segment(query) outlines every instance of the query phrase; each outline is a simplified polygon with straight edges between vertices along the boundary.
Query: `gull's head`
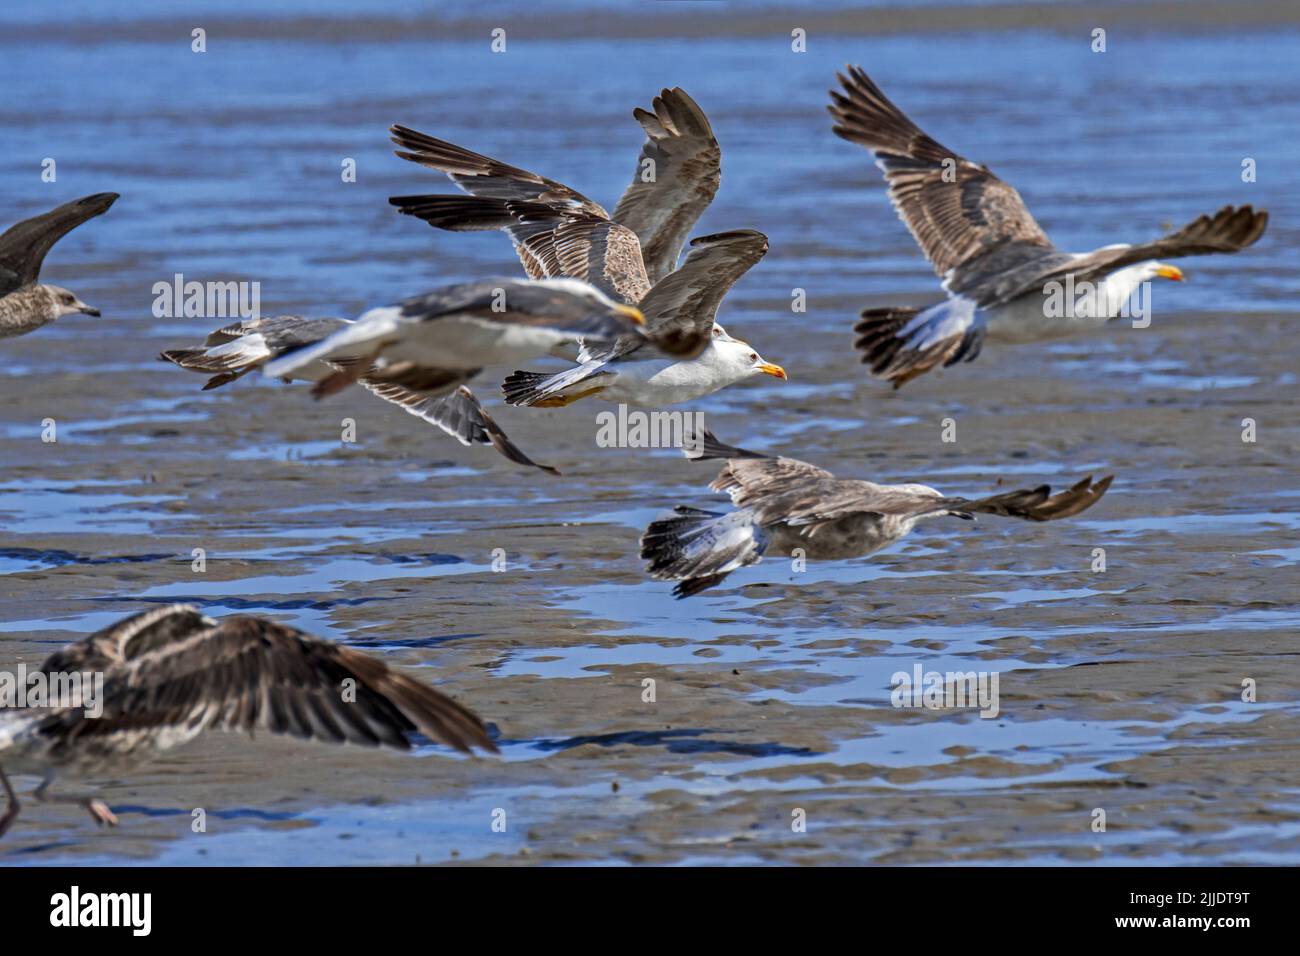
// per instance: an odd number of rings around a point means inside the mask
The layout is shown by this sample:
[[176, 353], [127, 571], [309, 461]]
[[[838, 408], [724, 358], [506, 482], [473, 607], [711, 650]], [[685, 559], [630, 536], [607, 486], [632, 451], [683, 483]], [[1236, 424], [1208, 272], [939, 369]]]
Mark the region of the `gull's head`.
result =
[[736, 374], [738, 379], [758, 374], [767, 374], [785, 380], [787, 375], [784, 369], [778, 365], [765, 361], [748, 343], [726, 336], [725, 340], [720, 338], [715, 338], [713, 344], [714, 349], [720, 359]]
[[1174, 281], [1185, 281], [1184, 273], [1178, 267], [1158, 262], [1153, 261], [1146, 264], [1146, 278], [1159, 278], [1168, 279]]
[[90, 306], [69, 290], [53, 285], [43, 285], [48, 302], [51, 320], [74, 314], [84, 314], [96, 317], [101, 315], [100, 310]]

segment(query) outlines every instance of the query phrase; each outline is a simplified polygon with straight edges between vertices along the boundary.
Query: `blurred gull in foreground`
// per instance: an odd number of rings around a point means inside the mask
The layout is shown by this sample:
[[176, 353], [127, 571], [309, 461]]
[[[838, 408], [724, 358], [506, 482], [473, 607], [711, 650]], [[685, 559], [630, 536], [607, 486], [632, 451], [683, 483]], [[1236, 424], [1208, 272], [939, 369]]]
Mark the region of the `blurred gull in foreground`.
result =
[[613, 301], [597, 289], [576, 280], [491, 279], [445, 287], [390, 307], [373, 309], [356, 320], [281, 316], [246, 320], [211, 333], [202, 346], [164, 351], [160, 358], [211, 376], [204, 389], [216, 388], [260, 367], [269, 375], [314, 382], [314, 396], [332, 395], [355, 381], [375, 395], [436, 426], [465, 444], [490, 444], [511, 461], [553, 472], [553, 468], [535, 463], [509, 439], [465, 384], [485, 366], [538, 357], [558, 345], [584, 337], [599, 341], [636, 336], [641, 319], [639, 310]]
[[[187, 742], [209, 729], [264, 731], [314, 740], [409, 749], [414, 732], [469, 754], [475, 748], [497, 752], [480, 719], [471, 711], [423, 683], [392, 670], [379, 658], [262, 618], [241, 616], [215, 621], [191, 606], [175, 604], [135, 614], [51, 655], [39, 670], [51, 686], [74, 675], [102, 675], [102, 685], [89, 691], [83, 684], [76, 701], [44, 701], [44, 706], [0, 707], [0, 758], [13, 772], [44, 777], [34, 796], [39, 800], [75, 801], [86, 808], [97, 822], [116, 825], [117, 819], [102, 801], [86, 797], [48, 797], [45, 790], [56, 776], [117, 775]], [[3, 768], [0, 779], [9, 803], [0, 820], [0, 837], [10, 828], [21, 807]]]

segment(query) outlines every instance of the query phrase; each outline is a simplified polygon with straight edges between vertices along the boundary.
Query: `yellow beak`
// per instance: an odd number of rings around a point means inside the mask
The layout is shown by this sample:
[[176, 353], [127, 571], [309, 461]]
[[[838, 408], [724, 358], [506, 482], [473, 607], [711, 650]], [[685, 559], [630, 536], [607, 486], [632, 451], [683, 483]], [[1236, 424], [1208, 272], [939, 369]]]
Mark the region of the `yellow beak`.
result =
[[642, 326], [645, 324], [643, 313], [634, 306], [615, 303], [615, 310], [628, 318], [637, 325]]
[[1178, 268], [1174, 266], [1161, 266], [1156, 270], [1156, 274], [1160, 277], [1176, 281], [1184, 281], [1185, 277], [1182, 271]]
[[760, 372], [774, 376], [786, 381], [788, 377], [785, 371], [781, 366], [771, 363], [764, 362], [757, 365], [756, 367]]

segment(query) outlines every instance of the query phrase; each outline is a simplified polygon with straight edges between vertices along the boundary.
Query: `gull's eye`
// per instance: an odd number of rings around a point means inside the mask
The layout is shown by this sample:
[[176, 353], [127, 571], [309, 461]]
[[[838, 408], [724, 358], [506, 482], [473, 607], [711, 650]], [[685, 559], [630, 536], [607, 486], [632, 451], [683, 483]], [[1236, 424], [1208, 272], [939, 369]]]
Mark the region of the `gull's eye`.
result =
[[751, 352], [749, 356], [751, 361], [757, 361], [759, 357], [756, 353]]
[[70, 305], [74, 303], [74, 297], [66, 294], [61, 297], [62, 304]]

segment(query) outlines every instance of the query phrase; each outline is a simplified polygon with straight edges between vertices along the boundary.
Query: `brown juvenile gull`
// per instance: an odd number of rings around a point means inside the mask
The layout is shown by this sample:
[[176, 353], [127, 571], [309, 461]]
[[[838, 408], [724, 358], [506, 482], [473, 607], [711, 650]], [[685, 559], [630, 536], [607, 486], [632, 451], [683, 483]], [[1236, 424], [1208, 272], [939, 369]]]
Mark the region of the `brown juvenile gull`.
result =
[[[468, 754], [475, 748], [497, 752], [479, 717], [436, 690], [389, 667], [377, 657], [262, 618], [232, 615], [217, 622], [190, 605], [175, 604], [132, 615], [53, 654], [39, 668], [50, 687], [75, 675], [103, 675], [98, 693], [90, 683], [76, 699], [41, 701], [42, 706], [0, 708], [0, 758], [14, 773], [43, 777], [35, 799], [74, 801], [86, 807], [98, 823], [116, 824], [116, 818], [102, 801], [85, 797], [47, 797], [46, 788], [56, 776], [86, 777], [124, 772], [189, 741], [208, 729], [287, 734], [303, 739], [409, 749], [414, 732]], [[19, 814], [20, 804], [2, 768], [0, 780], [9, 802], [0, 822], [1, 837]]]
[[[633, 111], [646, 136], [632, 177], [611, 218], [601, 206], [562, 183], [498, 161], [400, 125], [390, 128], [399, 157], [446, 173], [454, 183], [479, 201], [453, 196], [408, 196], [389, 199], [404, 213], [417, 216], [435, 226], [457, 230], [510, 229], [515, 218], [508, 206], [516, 202], [545, 204], [575, 215], [620, 225], [609, 237], [610, 270], [606, 278], [630, 302], [638, 301], [652, 285], [674, 270], [687, 236], [720, 187], [721, 152], [706, 115], [681, 88], [665, 89], [653, 102], [653, 112], [638, 108]], [[548, 274], [515, 232], [510, 233], [527, 273], [536, 278]]]
[[465, 384], [487, 363], [514, 361], [519, 353], [536, 357], [558, 342], [584, 335], [611, 340], [638, 327], [639, 311], [610, 300], [596, 289], [577, 282], [528, 281], [510, 278], [483, 280], [446, 287], [393, 307], [372, 310], [357, 320], [279, 316], [245, 320], [210, 333], [202, 346], [164, 351], [160, 357], [185, 368], [211, 375], [204, 390], [224, 385], [255, 369], [276, 364], [274, 374], [315, 383], [314, 395], [328, 395], [355, 381], [371, 393], [436, 426], [466, 444], [490, 444], [511, 461], [555, 473], [553, 468], [535, 463], [511, 441]]
[[1111, 485], [1112, 475], [1094, 483], [1090, 476], [1054, 495], [1047, 484], [976, 499], [945, 496], [929, 486], [918, 484], [883, 485], [861, 479], [842, 479], [814, 465], [791, 458], [773, 457], [726, 445], [706, 431], [699, 459], [726, 459], [726, 465], [709, 487], [729, 494], [737, 510], [722, 513], [678, 505], [674, 517], [652, 521], [641, 538], [641, 554], [653, 579], [680, 581], [673, 592], [678, 598], [696, 594], [722, 581], [730, 572], [758, 562], [769, 549], [788, 555], [798, 547], [808, 559], [835, 560], [869, 556], [905, 537], [920, 519], [950, 515], [972, 521], [979, 512], [1042, 522], [1077, 515], [1098, 501]]
[[634, 111], [647, 136], [631, 182], [611, 218], [601, 206], [564, 184], [402, 126], [391, 128], [399, 157], [443, 172], [471, 197], [440, 195], [401, 196], [389, 200], [403, 212], [450, 231], [503, 230], [509, 235], [528, 275], [568, 276], [589, 281], [624, 302], [638, 304], [646, 317], [645, 338], [578, 352], [578, 366], [555, 375], [517, 371], [503, 387], [509, 404], [561, 406], [591, 395], [622, 403], [657, 406], [695, 399], [758, 373], [786, 377], [781, 367], [763, 360], [748, 344], [732, 337], [714, 320], [723, 295], [767, 252], [767, 237], [750, 229], [702, 236], [692, 242], [686, 261], [676, 269], [687, 234], [716, 193], [720, 179], [720, 151], [705, 114], [681, 89], [665, 90], [654, 102], [654, 111]]
[[63, 236], [84, 222], [107, 211], [119, 197], [117, 193], [100, 193], [69, 202], [41, 215], [17, 223], [0, 236], [0, 339], [26, 334], [60, 317], [72, 314], [100, 315], [100, 311], [84, 303], [73, 293], [63, 288], [37, 282], [45, 256]]
[[1226, 206], [1158, 239], [1136, 245], [1114, 244], [1081, 254], [1057, 250], [1031, 215], [1017, 191], [982, 165], [967, 160], [931, 139], [888, 99], [862, 69], [850, 65], [847, 77], [838, 75], [844, 91], [831, 91], [835, 134], [871, 149], [888, 185], [889, 199], [943, 282], [948, 300], [923, 309], [902, 307], [870, 308], [862, 313], [856, 345], [873, 374], [893, 381], [895, 388], [940, 364], [948, 366], [977, 357], [983, 340], [1014, 342], [1041, 341], [1095, 328], [1120, 315], [1139, 285], [1153, 278], [1184, 279], [1182, 271], [1160, 259], [1240, 251], [1256, 242], [1265, 231], [1269, 215], [1250, 206]]

